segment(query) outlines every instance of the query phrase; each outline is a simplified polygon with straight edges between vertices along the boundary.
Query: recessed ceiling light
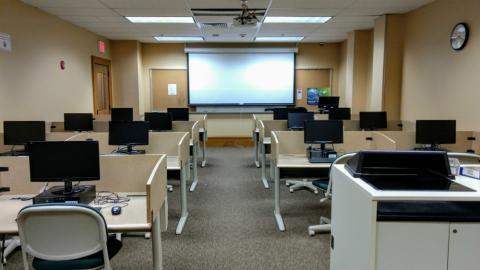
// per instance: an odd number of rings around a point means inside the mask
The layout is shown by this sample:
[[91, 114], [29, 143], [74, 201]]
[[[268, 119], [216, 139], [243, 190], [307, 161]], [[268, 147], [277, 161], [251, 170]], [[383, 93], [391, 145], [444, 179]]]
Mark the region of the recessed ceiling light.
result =
[[124, 17], [128, 20], [133, 23], [194, 23], [194, 21], [192, 17]]
[[158, 41], [178, 42], [193, 41], [204, 41], [204, 39], [203, 37], [195, 36], [155, 36], [154, 38]]
[[331, 19], [333, 17], [271, 17], [269, 16], [265, 18], [264, 23], [306, 23], [304, 24], [313, 23], [321, 23], [319, 24], [325, 23]]
[[256, 36], [255, 41], [262, 42], [296, 42], [301, 41], [305, 38], [301, 36], [292, 37], [294, 36], [286, 37], [286, 36], [284, 37], [257, 37]]

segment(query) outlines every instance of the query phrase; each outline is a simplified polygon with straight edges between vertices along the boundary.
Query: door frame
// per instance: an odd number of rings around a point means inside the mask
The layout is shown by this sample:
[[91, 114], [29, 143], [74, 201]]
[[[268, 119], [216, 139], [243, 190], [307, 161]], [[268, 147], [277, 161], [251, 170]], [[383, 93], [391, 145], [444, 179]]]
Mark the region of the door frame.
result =
[[107, 66], [108, 70], [108, 77], [109, 107], [109, 111], [112, 107], [112, 78], [111, 65], [111, 61], [110, 59], [102, 58], [95, 56], [91, 55], [92, 82], [93, 104], [93, 112], [94, 116], [97, 115], [96, 90], [97, 92], [96, 85], [95, 68], [95, 64], [106, 66]]

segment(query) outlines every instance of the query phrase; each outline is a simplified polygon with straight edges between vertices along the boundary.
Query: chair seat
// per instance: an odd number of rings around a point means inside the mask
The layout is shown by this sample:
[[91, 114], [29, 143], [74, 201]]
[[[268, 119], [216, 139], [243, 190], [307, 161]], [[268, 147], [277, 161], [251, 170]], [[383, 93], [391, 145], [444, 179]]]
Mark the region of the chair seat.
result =
[[327, 178], [323, 179], [320, 179], [312, 181], [312, 184], [317, 187], [323, 190], [327, 190], [328, 189], [329, 179]]
[[[59, 261], [52, 261], [35, 258], [34, 257], [32, 265], [34, 269], [39, 270], [60, 270], [83, 269], [94, 269], [104, 266], [103, 253], [104, 252], [100, 251], [92, 255], [82, 258], [73, 260]], [[114, 257], [118, 253], [122, 246], [122, 242], [119, 241], [113, 237], [109, 237], [107, 242], [108, 254], [110, 259]]]

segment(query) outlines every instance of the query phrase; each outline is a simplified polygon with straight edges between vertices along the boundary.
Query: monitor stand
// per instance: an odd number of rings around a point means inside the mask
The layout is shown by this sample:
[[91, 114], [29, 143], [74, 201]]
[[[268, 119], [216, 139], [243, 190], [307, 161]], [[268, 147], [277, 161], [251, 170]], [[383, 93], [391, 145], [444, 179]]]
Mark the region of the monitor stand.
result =
[[13, 145], [10, 151], [6, 152], [0, 154], [2, 156], [28, 156], [28, 151], [26, 146], [21, 150], [14, 150], [15, 146], [16, 145]]
[[66, 180], [64, 181], [64, 185], [63, 187], [59, 186], [56, 186], [49, 189], [49, 191], [51, 194], [58, 195], [71, 195], [76, 193], [80, 193], [84, 191], [86, 187], [82, 186], [75, 186], [74, 188], [72, 181], [70, 180]]
[[419, 147], [414, 149], [414, 150], [421, 151], [441, 151], [448, 152], [448, 150], [441, 147], [437, 144], [430, 144], [429, 146], [423, 147]]
[[119, 149], [115, 151], [117, 153], [130, 155], [134, 155], [145, 154], [145, 150], [135, 150], [133, 149], [133, 145], [127, 145], [127, 149]]
[[335, 161], [337, 157], [337, 153], [332, 149], [326, 149], [326, 148], [325, 144], [321, 143], [320, 148], [314, 148], [310, 146], [308, 149], [308, 156], [309, 162], [314, 163], [331, 163]]

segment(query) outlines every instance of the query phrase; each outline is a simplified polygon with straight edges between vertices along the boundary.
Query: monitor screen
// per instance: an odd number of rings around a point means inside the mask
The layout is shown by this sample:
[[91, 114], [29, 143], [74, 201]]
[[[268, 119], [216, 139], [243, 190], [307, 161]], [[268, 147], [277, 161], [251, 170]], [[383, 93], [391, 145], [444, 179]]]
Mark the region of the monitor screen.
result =
[[313, 121], [306, 121], [304, 131], [304, 142], [307, 144], [316, 144], [339, 143], [343, 143], [343, 122], [338, 120], [317, 120]]
[[288, 108], [274, 108], [273, 111], [273, 119], [276, 120], [288, 120], [288, 113], [292, 110]]
[[149, 123], [141, 121], [131, 121], [127, 122], [109, 122], [109, 145], [149, 145]]
[[92, 131], [93, 129], [93, 114], [89, 113], [65, 113], [64, 116], [64, 130], [67, 131]]
[[370, 130], [381, 129], [387, 128], [387, 113], [383, 111], [381, 112], [360, 112], [360, 129]]
[[189, 121], [189, 109], [187, 108], [169, 108], [168, 107], [167, 112], [172, 114], [172, 120], [175, 121]]
[[456, 120], [416, 120], [416, 144], [431, 144], [435, 145], [442, 144], [456, 144]]
[[111, 111], [111, 121], [133, 121], [133, 108], [112, 108]]
[[149, 122], [150, 130], [159, 131], [168, 130], [172, 130], [172, 116], [170, 113], [150, 112], [146, 112], [144, 118], [146, 122]]
[[306, 112], [308, 113], [288, 113], [288, 119], [287, 124], [289, 129], [303, 129], [305, 121], [310, 120], [314, 120], [314, 114], [310, 112]]
[[329, 120], [350, 120], [351, 118], [351, 109], [349, 108], [333, 108], [329, 110]]
[[26, 144], [31, 141], [45, 141], [46, 136], [46, 132], [45, 121], [5, 121], [3, 125], [4, 133], [4, 145], [22, 145]]
[[60, 141], [58, 142], [51, 141], [47, 142], [33, 142], [29, 144], [29, 149], [30, 177], [32, 182], [68, 181], [81, 181], [100, 180], [99, 146], [97, 141]]
[[318, 103], [318, 107], [321, 108], [336, 108], [339, 106], [339, 102], [340, 98], [339, 96], [319, 96]]

